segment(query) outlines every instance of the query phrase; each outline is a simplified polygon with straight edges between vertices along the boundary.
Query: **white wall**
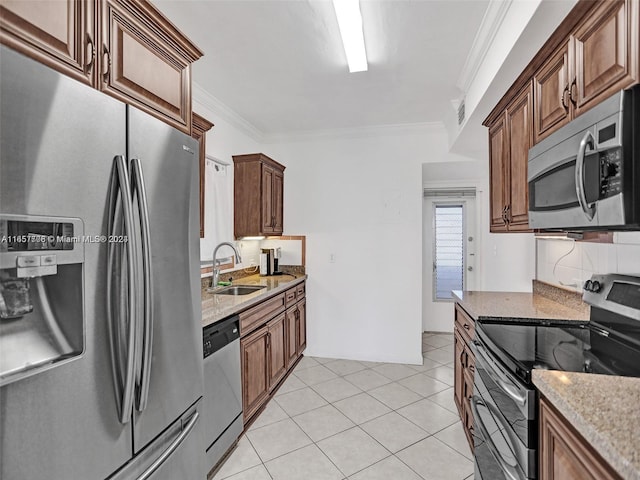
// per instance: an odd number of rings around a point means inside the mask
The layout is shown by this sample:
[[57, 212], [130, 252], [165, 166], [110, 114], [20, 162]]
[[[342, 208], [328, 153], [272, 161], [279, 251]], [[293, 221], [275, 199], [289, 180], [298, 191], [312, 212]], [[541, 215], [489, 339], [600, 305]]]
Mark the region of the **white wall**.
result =
[[536, 279], [568, 288], [581, 292], [583, 283], [595, 273], [616, 273], [640, 276], [640, 231], [631, 233], [614, 233], [614, 244], [604, 244], [584, 242], [576, 242], [572, 240], [536, 239], [537, 252]]
[[[194, 89], [193, 111], [210, 121], [214, 123], [214, 127], [207, 132], [206, 145], [206, 153], [230, 165], [228, 169], [229, 180], [233, 186], [233, 164], [232, 155], [261, 152], [261, 146], [253, 137], [227, 120], [217, 113], [218, 109], [210, 105], [210, 100], [201, 89]], [[200, 240], [201, 260], [210, 260], [216, 243], [211, 234], [213, 226], [205, 223], [205, 236]], [[231, 210], [227, 214], [231, 227], [229, 231], [233, 232], [233, 198], [230, 202]], [[232, 252], [226, 247], [224, 251], [220, 249], [220, 256], [229, 256]], [[205, 208], [213, 208], [210, 201], [205, 201]], [[230, 237], [227, 241], [233, 241]]]
[[307, 286], [308, 354], [328, 357], [421, 364], [422, 240], [422, 197], [421, 164], [446, 150], [446, 138], [442, 131], [425, 130], [351, 138], [320, 138], [265, 146], [265, 153], [285, 165], [284, 212], [285, 233], [307, 235], [306, 268], [309, 275]]

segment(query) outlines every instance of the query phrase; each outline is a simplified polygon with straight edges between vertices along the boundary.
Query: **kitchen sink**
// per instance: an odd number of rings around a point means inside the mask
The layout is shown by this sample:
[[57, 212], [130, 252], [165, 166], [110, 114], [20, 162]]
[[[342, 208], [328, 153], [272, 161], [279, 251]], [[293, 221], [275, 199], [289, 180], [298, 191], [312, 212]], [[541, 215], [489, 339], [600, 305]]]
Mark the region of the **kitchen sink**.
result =
[[266, 287], [264, 286], [237, 285], [233, 286], [224, 287], [219, 289], [215, 289], [209, 288], [208, 291], [215, 294], [226, 295], [246, 295], [260, 290]]

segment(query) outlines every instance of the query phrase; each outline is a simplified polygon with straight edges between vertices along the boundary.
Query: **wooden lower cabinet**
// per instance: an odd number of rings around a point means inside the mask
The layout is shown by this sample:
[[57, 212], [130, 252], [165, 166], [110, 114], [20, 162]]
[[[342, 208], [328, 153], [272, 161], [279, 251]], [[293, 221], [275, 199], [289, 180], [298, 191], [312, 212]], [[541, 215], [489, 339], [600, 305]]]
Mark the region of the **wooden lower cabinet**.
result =
[[270, 321], [266, 326], [268, 334], [269, 362], [269, 390], [272, 390], [284, 376], [289, 365], [287, 350], [287, 341], [288, 334], [285, 323], [285, 313], [283, 313], [276, 318]]
[[268, 352], [269, 346], [268, 342], [269, 334], [267, 327], [263, 327], [257, 331], [241, 339], [242, 388], [243, 396], [243, 411], [245, 420], [249, 418], [260, 408], [267, 397], [269, 392], [269, 384], [270, 374], [268, 362]]
[[457, 303], [455, 309], [454, 334], [454, 401], [459, 412], [464, 431], [472, 451], [474, 449], [472, 433], [473, 431], [473, 417], [470, 402], [473, 395], [473, 378], [475, 370], [475, 357], [471, 349], [470, 345], [475, 332], [475, 323]]
[[[304, 283], [284, 293], [280, 293], [245, 311], [240, 313], [242, 380], [243, 412], [245, 426], [249, 423], [257, 412], [265, 405], [301, 356], [306, 344], [306, 322], [304, 288]], [[290, 298], [290, 307], [285, 310], [285, 303], [290, 291], [294, 291], [296, 303]]]
[[606, 480], [621, 479], [602, 458], [587, 442], [580, 434], [576, 432], [566, 419], [557, 412], [543, 396], [540, 400], [540, 448], [539, 471], [541, 480]]

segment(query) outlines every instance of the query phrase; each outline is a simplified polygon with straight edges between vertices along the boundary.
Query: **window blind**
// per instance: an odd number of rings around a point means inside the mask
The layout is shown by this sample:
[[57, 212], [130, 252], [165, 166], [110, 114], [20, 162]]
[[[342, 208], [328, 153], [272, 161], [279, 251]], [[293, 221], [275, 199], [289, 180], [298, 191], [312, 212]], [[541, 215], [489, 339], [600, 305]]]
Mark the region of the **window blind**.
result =
[[463, 290], [464, 285], [464, 251], [463, 204], [435, 204], [434, 209], [434, 286], [435, 300], [446, 300], [452, 298], [451, 290]]

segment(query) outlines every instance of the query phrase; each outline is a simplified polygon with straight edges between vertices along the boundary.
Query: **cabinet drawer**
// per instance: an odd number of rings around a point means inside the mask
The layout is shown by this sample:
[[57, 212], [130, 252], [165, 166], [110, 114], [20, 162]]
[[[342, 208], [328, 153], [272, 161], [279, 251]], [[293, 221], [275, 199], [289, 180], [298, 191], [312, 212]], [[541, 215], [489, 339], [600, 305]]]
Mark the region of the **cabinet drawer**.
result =
[[240, 331], [241, 335], [244, 335], [272, 318], [285, 310], [285, 293], [282, 293], [271, 298], [239, 314], [240, 320]]
[[297, 300], [297, 290], [295, 287], [290, 289], [285, 292], [285, 298], [286, 308], [289, 308], [295, 304]]
[[306, 284], [303, 282], [297, 286], [296, 291], [297, 300], [300, 301], [301, 299], [305, 297]]
[[465, 340], [470, 343], [475, 337], [475, 323], [473, 319], [460, 307], [456, 303], [455, 314], [455, 321], [461, 333], [466, 336]]

